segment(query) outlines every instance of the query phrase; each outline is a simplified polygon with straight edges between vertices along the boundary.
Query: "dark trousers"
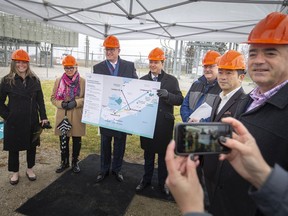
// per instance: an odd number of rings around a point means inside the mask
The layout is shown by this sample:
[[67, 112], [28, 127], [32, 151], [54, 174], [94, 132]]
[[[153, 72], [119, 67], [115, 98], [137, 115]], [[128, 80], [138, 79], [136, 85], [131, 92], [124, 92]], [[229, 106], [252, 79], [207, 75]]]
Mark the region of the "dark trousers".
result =
[[[19, 151], [9, 151], [8, 156], [8, 171], [14, 172], [18, 172], [19, 170]], [[35, 166], [36, 147], [32, 147], [32, 148], [26, 151], [26, 154], [27, 168], [33, 168], [34, 164]]]
[[[73, 144], [72, 149], [72, 161], [78, 161], [79, 153], [80, 155], [81, 145], [81, 137], [74, 137], [73, 135], [72, 140]], [[69, 161], [69, 145], [70, 137], [66, 137], [65, 150], [66, 151], [61, 151], [61, 158], [62, 161], [66, 160]], [[60, 138], [60, 147], [61, 145], [62, 139], [60, 135], [59, 140]], [[61, 146], [60, 149], [61, 150]]]
[[124, 155], [125, 151], [126, 141], [127, 134], [121, 133], [121, 137], [115, 137], [103, 135], [101, 133], [101, 172], [105, 173], [109, 172], [111, 163], [111, 148], [112, 138], [114, 138], [113, 149], [113, 151], [112, 172], [114, 172], [118, 173], [121, 169]]
[[[147, 183], [151, 183], [151, 182], [153, 175], [154, 170], [155, 158], [156, 153], [150, 151], [144, 150], [144, 160], [145, 158], [144, 167], [144, 172], [143, 181]], [[158, 153], [158, 185], [162, 187], [164, 185], [168, 174], [165, 161], [165, 153]]]

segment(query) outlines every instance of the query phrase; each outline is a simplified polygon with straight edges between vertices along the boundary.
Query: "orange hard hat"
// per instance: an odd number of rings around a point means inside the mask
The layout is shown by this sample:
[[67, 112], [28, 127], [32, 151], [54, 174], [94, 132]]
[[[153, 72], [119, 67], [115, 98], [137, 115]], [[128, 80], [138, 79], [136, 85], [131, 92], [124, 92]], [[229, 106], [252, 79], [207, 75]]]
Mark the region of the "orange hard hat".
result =
[[103, 46], [109, 48], [118, 48], [120, 47], [119, 40], [117, 39], [118, 38], [112, 35], [111, 35], [107, 37], [106, 38], [103, 43]]
[[30, 60], [30, 58], [27, 52], [22, 49], [17, 49], [19, 50], [15, 50], [12, 54], [11, 58], [12, 60], [21, 61], [29, 62]]
[[64, 67], [67, 66], [77, 66], [77, 63], [75, 58], [71, 55], [68, 55], [63, 59], [62, 64]]
[[244, 57], [241, 53], [234, 50], [230, 50], [226, 52], [219, 58], [219, 59], [217, 63], [219, 69], [225, 69], [236, 70], [241, 69], [245, 70], [245, 61]]
[[274, 13], [271, 13], [263, 19], [257, 24], [256, 25], [250, 33], [248, 39], [247, 43], [250, 44], [288, 44], [288, 15], [277, 12], [272, 12]]
[[211, 50], [210, 50], [208, 51], [207, 51], [202, 61], [202, 63], [204, 66], [207, 65], [212, 65], [217, 63], [217, 58], [221, 56], [221, 54], [215, 51]]
[[151, 60], [160, 61], [165, 60], [165, 55], [163, 50], [157, 47], [158, 48], [154, 48], [149, 54], [148, 59]]

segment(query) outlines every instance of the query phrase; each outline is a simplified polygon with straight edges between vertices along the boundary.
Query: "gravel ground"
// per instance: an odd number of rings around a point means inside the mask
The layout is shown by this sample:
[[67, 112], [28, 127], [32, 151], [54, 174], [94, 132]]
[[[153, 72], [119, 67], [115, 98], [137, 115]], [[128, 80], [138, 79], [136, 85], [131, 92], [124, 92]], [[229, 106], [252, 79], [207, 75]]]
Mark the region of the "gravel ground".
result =
[[[36, 164], [34, 168], [35, 173], [38, 179], [34, 182], [29, 181], [25, 175], [26, 167], [26, 152], [20, 152], [20, 174], [19, 183], [15, 186], [10, 185], [9, 180], [12, 174], [7, 171], [7, 152], [0, 151], [0, 174], [1, 172], [0, 181], [0, 216], [18, 216], [23, 214], [16, 213], [15, 210], [28, 200], [50, 184], [61, 175], [55, 173], [55, 169], [58, 165], [60, 152], [56, 149], [46, 148], [41, 146], [37, 149], [36, 160]], [[167, 202], [149, 198], [141, 196], [135, 195], [126, 212], [125, 216], [144, 216], [148, 215], [153, 216], [165, 215], [170, 216], [176, 216], [181, 215], [179, 210], [175, 203]], [[0, 142], [0, 148], [3, 149], [3, 144]]]

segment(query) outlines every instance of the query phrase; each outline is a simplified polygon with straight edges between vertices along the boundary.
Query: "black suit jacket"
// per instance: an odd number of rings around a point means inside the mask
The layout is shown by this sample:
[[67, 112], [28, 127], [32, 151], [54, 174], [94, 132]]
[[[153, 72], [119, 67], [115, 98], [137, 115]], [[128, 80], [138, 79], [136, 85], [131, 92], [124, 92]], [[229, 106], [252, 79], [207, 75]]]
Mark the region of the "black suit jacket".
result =
[[[128, 61], [124, 60], [119, 57], [118, 59], [119, 63], [119, 68], [118, 75], [116, 76], [122, 77], [133, 78], [138, 79], [138, 76], [137, 76], [135, 67], [133, 62]], [[106, 60], [103, 61], [93, 66], [93, 73], [97, 74], [108, 75], [112, 76], [106, 63]], [[122, 134], [125, 134], [122, 132], [101, 127], [100, 126], [100, 130], [101, 134], [108, 136], [112, 136], [121, 137]]]
[[[216, 182], [215, 182], [220, 171], [222, 169], [223, 163], [219, 161], [218, 157], [220, 157], [217, 155], [204, 155], [202, 165], [205, 177], [205, 183], [209, 198], [210, 198], [210, 202], [213, 203], [214, 202], [213, 198], [216, 185]], [[241, 87], [227, 102], [223, 107], [217, 115], [217, 110], [221, 102], [221, 100], [220, 96], [217, 96], [213, 104], [212, 108], [211, 117], [211, 121], [215, 122], [219, 122], [222, 118], [227, 117], [233, 117], [235, 114], [239, 103], [246, 95], [242, 87]], [[200, 175], [202, 175], [201, 173], [200, 171]]]
[[[288, 84], [286, 84], [274, 95], [263, 104], [247, 112], [246, 113], [247, 108], [253, 101], [249, 95], [245, 96], [239, 103], [235, 115], [235, 117], [239, 119], [254, 137], [261, 152], [266, 162], [272, 167], [277, 163], [287, 171], [288, 169], [288, 142], [287, 129], [288, 109]], [[215, 182], [216, 182], [214, 195], [211, 203], [210, 212], [215, 216], [219, 215], [224, 216], [258, 216], [263, 215], [247, 192], [250, 186], [250, 184], [241, 177], [231, 166], [228, 161], [223, 161], [223, 165], [216, 176]], [[210, 169], [217, 169], [214, 163]]]
[[227, 101], [227, 102], [217, 115], [217, 110], [221, 102], [221, 98], [218, 95], [214, 102], [212, 108], [211, 117], [211, 121], [216, 122], [222, 121], [221, 120], [221, 118], [228, 117], [233, 117], [236, 111], [239, 101], [246, 95], [242, 87]]
[[[167, 73], [162, 70], [160, 75], [158, 76], [158, 80], [161, 84], [160, 88], [168, 91], [168, 99], [159, 98], [159, 104], [158, 106], [156, 122], [153, 139], [148, 138], [144, 137], [140, 137], [141, 147], [143, 149], [155, 153], [160, 153], [165, 154], [167, 146], [172, 139], [174, 124], [175, 117], [174, 116], [174, 106], [180, 106], [183, 101], [183, 96], [180, 89], [178, 81], [175, 77]], [[144, 80], [148, 80], [152, 81], [151, 72], [148, 73], [148, 74], [140, 78], [140, 79]]]
[[[135, 67], [133, 62], [127, 61], [120, 58], [118, 59], [119, 63], [119, 69], [117, 77], [118, 76], [123, 77], [134, 78], [138, 79], [138, 76], [137, 76]], [[93, 66], [93, 73], [97, 74], [108, 75], [112, 76], [110, 72], [108, 66], [107, 68], [106, 60], [103, 61]]]

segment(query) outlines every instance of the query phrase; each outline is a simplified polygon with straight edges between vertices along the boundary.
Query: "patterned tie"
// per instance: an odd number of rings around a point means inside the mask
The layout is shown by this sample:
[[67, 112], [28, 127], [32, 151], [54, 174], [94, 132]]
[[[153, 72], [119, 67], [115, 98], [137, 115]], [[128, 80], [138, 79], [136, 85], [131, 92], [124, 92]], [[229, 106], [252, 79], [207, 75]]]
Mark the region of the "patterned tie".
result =
[[157, 81], [158, 77], [154, 76], [156, 77], [153, 77], [153, 81]]

